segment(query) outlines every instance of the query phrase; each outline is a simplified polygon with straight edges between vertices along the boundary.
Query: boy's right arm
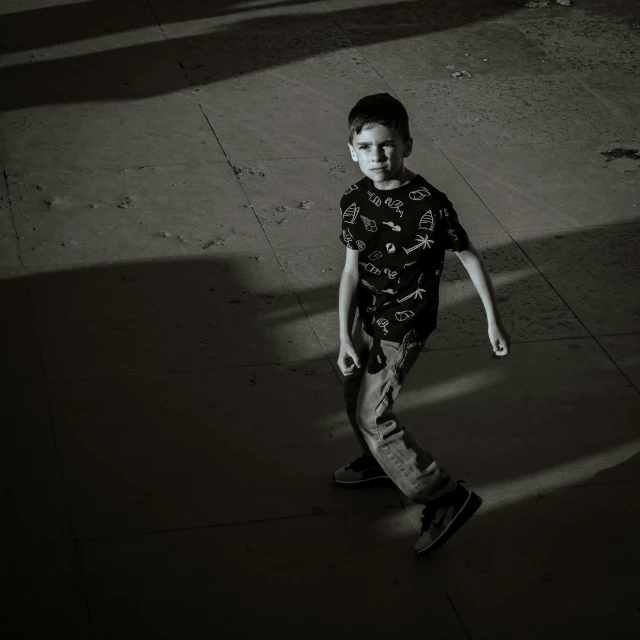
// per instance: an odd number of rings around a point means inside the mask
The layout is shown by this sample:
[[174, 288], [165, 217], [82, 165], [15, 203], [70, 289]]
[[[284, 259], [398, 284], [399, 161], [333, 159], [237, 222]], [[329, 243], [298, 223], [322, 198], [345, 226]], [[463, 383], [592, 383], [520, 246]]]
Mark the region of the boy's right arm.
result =
[[340, 350], [338, 364], [344, 376], [352, 374], [361, 365], [358, 356], [354, 348], [351, 334], [356, 310], [357, 290], [359, 282], [358, 264], [359, 251], [347, 248], [344, 267], [342, 272], [339, 293]]

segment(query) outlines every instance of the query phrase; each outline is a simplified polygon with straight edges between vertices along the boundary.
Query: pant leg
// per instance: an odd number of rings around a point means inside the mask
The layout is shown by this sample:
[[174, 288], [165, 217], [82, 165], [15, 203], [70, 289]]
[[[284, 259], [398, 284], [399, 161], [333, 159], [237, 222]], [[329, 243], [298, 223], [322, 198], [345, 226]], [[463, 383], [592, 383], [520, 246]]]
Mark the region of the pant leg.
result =
[[355, 416], [355, 422], [368, 449], [393, 481], [406, 496], [414, 502], [423, 504], [449, 493], [454, 489], [455, 483], [445, 470], [438, 466], [433, 456], [417, 442], [415, 438], [404, 426], [393, 410], [393, 405], [397, 398], [406, 377], [420, 355], [424, 342], [401, 344], [372, 340], [368, 359], [360, 378]]
[[358, 425], [356, 417], [358, 399], [362, 378], [367, 365], [371, 345], [373, 341], [371, 337], [364, 333], [359, 325], [353, 336], [354, 347], [360, 359], [361, 367], [351, 374], [344, 377], [343, 384], [343, 391], [346, 407], [347, 416], [364, 454], [373, 455]]

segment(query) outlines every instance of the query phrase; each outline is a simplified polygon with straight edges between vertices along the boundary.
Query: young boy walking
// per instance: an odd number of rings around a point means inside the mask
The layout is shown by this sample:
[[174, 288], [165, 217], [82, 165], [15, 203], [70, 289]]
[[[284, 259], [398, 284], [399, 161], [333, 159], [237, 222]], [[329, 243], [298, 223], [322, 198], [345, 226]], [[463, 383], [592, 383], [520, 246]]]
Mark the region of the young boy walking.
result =
[[[349, 148], [364, 177], [345, 191], [340, 204], [342, 216], [341, 241], [347, 247], [339, 294], [340, 348], [338, 363], [343, 374], [347, 415], [364, 454], [334, 473], [334, 481], [342, 485], [368, 482], [389, 477], [410, 500], [424, 505], [421, 532], [414, 549], [421, 554], [442, 545], [477, 508], [481, 499], [453, 480], [403, 425], [392, 409], [405, 378], [420, 354], [427, 339], [436, 326], [440, 282], [446, 250], [455, 252], [468, 272], [482, 300], [487, 315], [489, 340], [497, 357], [509, 354], [509, 337], [501, 324], [491, 282], [482, 260], [467, 235], [446, 195], [403, 165], [413, 148], [406, 109], [399, 101], [386, 93], [367, 96], [358, 101], [349, 114]], [[359, 314], [358, 328], [354, 328], [356, 309]]]

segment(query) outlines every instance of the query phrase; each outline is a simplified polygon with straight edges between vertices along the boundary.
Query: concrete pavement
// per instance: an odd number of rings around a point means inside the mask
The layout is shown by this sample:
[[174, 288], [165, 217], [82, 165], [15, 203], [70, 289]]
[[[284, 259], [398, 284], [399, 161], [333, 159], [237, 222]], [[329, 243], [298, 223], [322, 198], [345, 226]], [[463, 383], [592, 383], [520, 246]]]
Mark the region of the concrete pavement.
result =
[[[640, 519], [640, 328], [638, 243], [640, 218], [640, 7], [633, 0], [519, 3], [515, 0], [353, 0], [246, 2], [235, 0], [5, 0], [0, 6], [1, 44], [0, 149], [5, 172], [0, 184], [0, 380], [3, 596], [0, 630], [6, 638], [270, 638], [625, 639], [639, 635]], [[337, 356], [337, 292], [344, 251], [338, 240], [340, 195], [359, 175], [347, 152], [346, 114], [359, 97], [382, 90], [398, 96], [409, 109], [415, 150], [407, 164], [448, 194], [492, 274], [505, 324], [514, 341], [508, 360], [492, 360], [481, 302], [456, 256], [447, 256], [438, 325], [397, 406], [406, 423], [450, 472], [484, 497], [483, 507], [455, 537], [429, 558], [412, 552], [421, 513], [390, 485], [347, 492], [331, 483], [331, 472], [359, 455], [342, 407]]]

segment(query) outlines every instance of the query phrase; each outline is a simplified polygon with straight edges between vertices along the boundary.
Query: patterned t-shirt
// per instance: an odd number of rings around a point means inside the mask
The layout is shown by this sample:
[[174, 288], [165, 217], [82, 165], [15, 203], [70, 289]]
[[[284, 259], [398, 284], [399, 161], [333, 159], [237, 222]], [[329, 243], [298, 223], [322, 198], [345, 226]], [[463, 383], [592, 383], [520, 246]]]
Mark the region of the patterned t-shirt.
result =
[[379, 190], [369, 178], [365, 177], [347, 189], [340, 202], [342, 217], [341, 242], [349, 248], [359, 251], [359, 284], [357, 298], [359, 313], [365, 331], [374, 338], [400, 343], [424, 340], [436, 327], [439, 296], [439, 284], [444, 262], [444, 250], [461, 251], [468, 246], [468, 237], [450, 201], [421, 176], [417, 174], [407, 185], [391, 190]]

